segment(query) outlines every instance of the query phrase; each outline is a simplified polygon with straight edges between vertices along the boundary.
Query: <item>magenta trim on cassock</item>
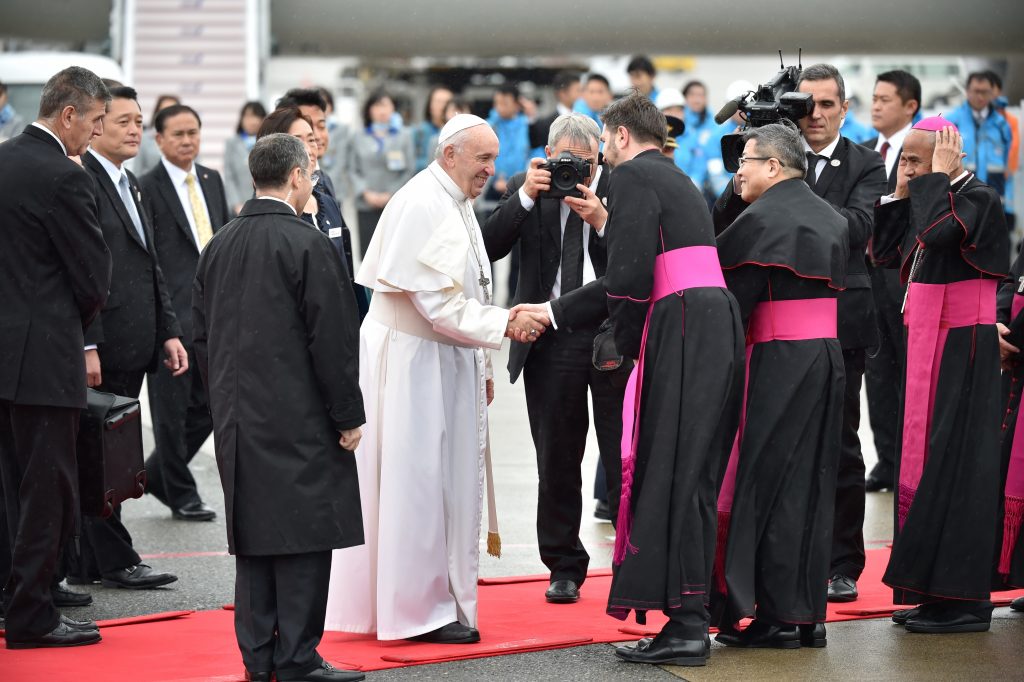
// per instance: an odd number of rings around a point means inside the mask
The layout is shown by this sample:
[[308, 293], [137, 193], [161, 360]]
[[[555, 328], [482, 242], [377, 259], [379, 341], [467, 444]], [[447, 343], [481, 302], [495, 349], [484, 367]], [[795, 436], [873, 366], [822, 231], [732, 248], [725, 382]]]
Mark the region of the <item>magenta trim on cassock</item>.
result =
[[726, 288], [716, 248], [712, 246], [695, 246], [675, 249], [658, 255], [655, 260], [654, 277], [651, 297], [641, 343], [640, 356], [630, 375], [624, 395], [622, 415], [623, 423], [621, 442], [622, 480], [619, 511], [616, 526], [616, 537], [613, 560], [616, 565], [621, 564], [628, 550], [634, 554], [639, 550], [629, 542], [632, 521], [631, 498], [636, 456], [636, 448], [639, 437], [639, 420], [645, 350], [652, 308], [659, 300], [672, 295], [681, 295], [686, 289], [702, 287]]
[[[1005, 576], [1010, 572], [1012, 556], [1018, 540], [1024, 516], [1024, 420], [1019, 406], [1018, 406], [1012, 440], [1006, 481], [1004, 489], [1004, 505], [1003, 534], [998, 571]], [[1024, 295], [1014, 294], [1011, 306], [1011, 321], [1024, 309]]]
[[925, 284], [913, 282], [909, 285], [903, 323], [908, 328], [903, 428], [900, 459], [900, 477], [898, 485], [898, 521], [901, 529], [908, 515], [927, 460], [930, 428], [941, 361], [949, 329], [996, 322], [996, 293], [998, 282], [994, 279], [976, 279], [945, 284]]

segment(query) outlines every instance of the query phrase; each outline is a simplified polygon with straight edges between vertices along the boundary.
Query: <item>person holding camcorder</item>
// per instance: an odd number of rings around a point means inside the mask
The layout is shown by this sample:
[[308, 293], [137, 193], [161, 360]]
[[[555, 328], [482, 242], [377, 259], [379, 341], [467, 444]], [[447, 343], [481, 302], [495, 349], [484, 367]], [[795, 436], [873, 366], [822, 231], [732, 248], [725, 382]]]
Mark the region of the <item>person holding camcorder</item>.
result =
[[[589, 386], [601, 458], [608, 473], [608, 502], [615, 517], [620, 493], [620, 464], [621, 408], [626, 377], [620, 368], [600, 371], [593, 362], [594, 346], [599, 327], [553, 328], [535, 343], [512, 343], [508, 367], [512, 382], [524, 374], [529, 421], [537, 453], [539, 480], [537, 531], [541, 557], [550, 572], [550, 586], [545, 595], [549, 603], [575, 603], [587, 572], [589, 557], [579, 537], [582, 509], [581, 466], [589, 424], [587, 396]], [[588, 116], [576, 113], [561, 115], [552, 123], [545, 152], [548, 159], [532, 158], [529, 169], [510, 178], [504, 195], [481, 229], [490, 261], [504, 258], [518, 242], [521, 247], [518, 287], [514, 303], [545, 303], [605, 275], [607, 260], [604, 229], [608, 214], [604, 204], [609, 172], [599, 161], [599, 128]]]

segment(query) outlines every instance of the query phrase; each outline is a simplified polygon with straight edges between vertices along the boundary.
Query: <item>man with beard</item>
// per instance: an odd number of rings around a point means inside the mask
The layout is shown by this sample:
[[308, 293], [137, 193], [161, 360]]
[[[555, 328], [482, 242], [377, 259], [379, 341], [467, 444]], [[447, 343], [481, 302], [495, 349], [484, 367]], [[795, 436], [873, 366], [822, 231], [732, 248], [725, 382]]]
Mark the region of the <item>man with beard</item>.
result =
[[907, 341], [892, 555], [882, 582], [894, 588], [894, 603], [919, 605], [892, 615], [911, 632], [940, 633], [986, 631], [991, 626], [991, 559], [995, 551], [999, 488], [999, 360], [996, 323], [996, 292], [1000, 279], [1007, 273], [1009, 248], [1004, 213], [997, 193], [963, 168], [962, 140], [956, 127], [939, 115], [918, 122], [904, 141], [896, 193], [882, 198], [875, 210], [873, 259], [900, 270], [901, 280], [909, 286], [903, 307]]

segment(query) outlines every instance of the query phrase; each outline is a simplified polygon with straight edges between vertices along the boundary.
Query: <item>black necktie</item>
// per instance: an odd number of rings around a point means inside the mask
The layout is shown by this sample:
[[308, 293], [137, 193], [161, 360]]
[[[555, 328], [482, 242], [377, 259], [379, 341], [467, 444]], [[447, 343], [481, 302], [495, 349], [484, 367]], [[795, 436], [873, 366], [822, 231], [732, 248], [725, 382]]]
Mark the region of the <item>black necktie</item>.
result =
[[560, 290], [562, 295], [582, 286], [583, 242], [583, 222], [579, 215], [570, 210], [563, 233], [561, 256], [561, 269]]
[[805, 178], [808, 184], [813, 187], [817, 180], [816, 166], [818, 161], [821, 157], [812, 151], [806, 152], [807, 162], [807, 172]]

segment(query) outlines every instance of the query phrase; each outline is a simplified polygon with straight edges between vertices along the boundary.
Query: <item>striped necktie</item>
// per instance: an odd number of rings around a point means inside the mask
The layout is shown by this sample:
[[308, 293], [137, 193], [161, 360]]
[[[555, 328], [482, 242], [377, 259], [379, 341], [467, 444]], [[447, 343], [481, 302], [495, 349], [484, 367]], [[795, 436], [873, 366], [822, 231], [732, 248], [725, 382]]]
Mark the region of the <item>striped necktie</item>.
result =
[[188, 194], [197, 234], [199, 248], [201, 251], [212, 237], [212, 227], [204, 205], [196, 186], [196, 178], [193, 173], [189, 173], [186, 178], [186, 182]]

